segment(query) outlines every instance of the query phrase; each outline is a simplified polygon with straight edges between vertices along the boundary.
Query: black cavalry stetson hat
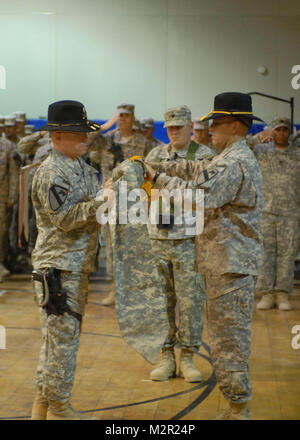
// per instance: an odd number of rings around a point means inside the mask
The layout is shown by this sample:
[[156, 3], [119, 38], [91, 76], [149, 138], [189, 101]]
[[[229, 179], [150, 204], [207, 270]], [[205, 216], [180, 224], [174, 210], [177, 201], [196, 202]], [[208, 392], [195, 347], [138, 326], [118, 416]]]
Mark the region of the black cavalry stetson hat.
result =
[[231, 116], [238, 118], [239, 117], [247, 118], [251, 120], [257, 120], [263, 122], [263, 120], [253, 115], [252, 106], [252, 99], [250, 95], [244, 93], [236, 92], [227, 92], [216, 95], [214, 99], [214, 109], [200, 119], [203, 121], [218, 118], [218, 117]]
[[88, 120], [87, 115], [85, 108], [83, 104], [77, 101], [71, 100], [61, 100], [53, 103], [49, 105], [48, 110], [48, 120], [47, 124], [39, 129], [39, 131], [59, 131], [82, 132], [92, 132], [98, 130], [101, 126], [98, 124]]

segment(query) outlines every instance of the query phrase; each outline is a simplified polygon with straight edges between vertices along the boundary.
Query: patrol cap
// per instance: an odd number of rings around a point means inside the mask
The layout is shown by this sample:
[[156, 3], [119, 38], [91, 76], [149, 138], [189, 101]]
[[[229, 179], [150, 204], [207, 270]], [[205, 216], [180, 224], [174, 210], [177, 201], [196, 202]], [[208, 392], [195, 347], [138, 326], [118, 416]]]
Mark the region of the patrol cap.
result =
[[24, 112], [16, 111], [18, 112], [13, 112], [13, 114], [16, 118], [16, 122], [26, 122], [26, 113]]
[[152, 128], [154, 125], [154, 120], [151, 118], [145, 118], [142, 120], [142, 124], [144, 128]]
[[135, 106], [131, 104], [120, 104], [117, 108], [118, 112], [121, 113], [134, 114]]
[[139, 120], [137, 119], [135, 119], [133, 123], [133, 127], [132, 125], [133, 130], [139, 130], [141, 128], [141, 124]]
[[27, 135], [34, 133], [35, 129], [35, 126], [31, 124], [26, 124], [24, 130], [25, 130], [25, 134], [29, 134]]
[[15, 126], [16, 124], [16, 117], [13, 115], [8, 115], [10, 116], [5, 116], [4, 123], [5, 126]]
[[283, 117], [277, 117], [273, 119], [270, 124], [270, 128], [275, 129], [281, 127], [287, 127], [290, 131], [291, 129], [291, 121], [289, 118]]
[[195, 130], [208, 130], [209, 128], [209, 121], [201, 121], [201, 116], [194, 118], [193, 121], [193, 126]]
[[164, 113], [164, 117], [165, 121], [164, 127], [175, 126], [183, 126], [187, 124], [189, 122], [191, 122], [191, 112], [190, 110], [187, 106], [183, 105], [185, 106], [181, 106], [170, 108]]

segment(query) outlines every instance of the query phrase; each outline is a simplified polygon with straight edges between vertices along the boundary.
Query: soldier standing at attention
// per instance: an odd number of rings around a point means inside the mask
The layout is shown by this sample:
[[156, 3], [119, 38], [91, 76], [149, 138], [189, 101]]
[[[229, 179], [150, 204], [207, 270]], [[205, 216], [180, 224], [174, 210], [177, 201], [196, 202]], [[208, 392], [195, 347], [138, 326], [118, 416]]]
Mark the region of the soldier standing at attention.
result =
[[[179, 374], [188, 382], [202, 382], [202, 376], [196, 367], [193, 360], [193, 354], [198, 351], [201, 345], [203, 324], [202, 315], [205, 297], [204, 284], [201, 275], [196, 273], [194, 269], [195, 254], [194, 249], [194, 232], [190, 225], [186, 225], [183, 218], [182, 225], [171, 223], [149, 224], [149, 233], [158, 271], [163, 281], [163, 287], [166, 297], [169, 326], [169, 333], [162, 350], [160, 365], [151, 372], [150, 379], [158, 381], [164, 381], [176, 375], [176, 365], [174, 347], [176, 345], [181, 348], [181, 354], [179, 368]], [[184, 159], [193, 160], [203, 159], [214, 155], [213, 151], [209, 148], [191, 141], [191, 132], [192, 126], [190, 109], [186, 106], [180, 106], [166, 110], [164, 115], [168, 136], [170, 140], [170, 144], [162, 144], [154, 148], [146, 157], [146, 162], [166, 162]], [[178, 334], [177, 332], [175, 308], [178, 304], [179, 319]]]
[[13, 116], [14, 114], [16, 118], [16, 130], [17, 134], [20, 139], [26, 136], [25, 129], [26, 123], [27, 125], [26, 113], [18, 111], [17, 112], [13, 112]]
[[300, 206], [300, 150], [295, 144], [289, 141], [291, 129], [291, 123], [289, 119], [284, 117], [277, 117], [270, 124], [273, 141], [267, 143], [254, 145], [253, 150], [259, 163], [263, 177], [264, 197], [263, 214], [261, 227], [264, 243], [264, 255], [262, 269], [257, 282], [257, 289], [263, 295], [256, 307], [261, 310], [267, 310], [277, 306], [279, 310], [287, 311], [293, 308], [289, 300], [289, 294], [293, 291], [294, 281], [294, 263], [299, 246]]
[[11, 218], [11, 210], [17, 200], [18, 192], [18, 168], [14, 158], [14, 148], [13, 144], [4, 138], [0, 138], [0, 217], [1, 221], [0, 228], [0, 283], [3, 277], [10, 274], [9, 270], [3, 265], [4, 262], [7, 257], [8, 248], [9, 248], [7, 239]]
[[161, 142], [153, 136], [154, 130], [154, 120], [151, 118], [144, 118], [142, 121], [143, 135], [150, 141], [150, 145], [148, 146], [149, 150], [150, 151], [145, 151], [145, 156], [154, 148], [162, 144], [162, 142]]
[[192, 140], [198, 144], [202, 144], [210, 147], [211, 143], [209, 135], [209, 125], [208, 121], [200, 121], [200, 117], [193, 119], [193, 133]]
[[86, 419], [84, 415], [74, 410], [70, 405], [71, 391], [74, 379], [82, 316], [84, 312], [88, 289], [88, 276], [95, 269], [95, 265], [99, 226], [96, 220], [96, 211], [102, 203], [96, 200], [96, 195], [102, 186], [98, 183], [97, 171], [85, 163], [81, 156], [87, 152], [87, 133], [97, 130], [100, 126], [87, 120], [85, 108], [79, 101], [59, 101], [50, 105], [48, 111], [48, 124], [41, 129], [50, 131], [53, 144], [53, 150], [45, 161], [40, 166], [34, 175], [32, 187], [32, 201], [35, 209], [38, 234], [35, 247], [32, 253], [33, 277], [37, 300], [40, 307], [41, 324], [43, 339], [36, 375], [37, 394], [32, 408], [32, 419]]
[[158, 189], [166, 188], [170, 191], [176, 188], [184, 189], [188, 188], [204, 190], [204, 205], [205, 215], [204, 232], [195, 237], [196, 271], [205, 275], [207, 322], [212, 361], [219, 386], [224, 396], [229, 402], [230, 406], [226, 412], [217, 417], [221, 419], [243, 420], [250, 419], [248, 403], [252, 396], [252, 388], [249, 373], [249, 359], [251, 344], [251, 329], [255, 286], [263, 251], [262, 240], [259, 230], [263, 201], [262, 177], [258, 163], [253, 153], [246, 144], [245, 138], [253, 119], [261, 120], [253, 115], [251, 96], [243, 93], [229, 92], [215, 96], [214, 109], [202, 119], [206, 120], [213, 119], [211, 127], [213, 145], [221, 149], [221, 153], [213, 158], [196, 161], [185, 161], [156, 164], [152, 162], [148, 168], [148, 177], [154, 181]]

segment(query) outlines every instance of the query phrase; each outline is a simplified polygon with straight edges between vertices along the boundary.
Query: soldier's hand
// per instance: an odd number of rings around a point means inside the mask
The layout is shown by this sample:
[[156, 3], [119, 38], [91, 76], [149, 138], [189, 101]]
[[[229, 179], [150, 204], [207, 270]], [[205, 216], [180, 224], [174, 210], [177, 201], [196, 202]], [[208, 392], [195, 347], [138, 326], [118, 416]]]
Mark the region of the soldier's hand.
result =
[[156, 171], [151, 167], [149, 163], [145, 162], [144, 164], [145, 168], [145, 172], [148, 179], [152, 181], [156, 173]]
[[105, 189], [109, 189], [113, 190], [112, 179], [113, 178], [111, 178], [107, 180], [104, 186]]
[[261, 143], [271, 142], [273, 140], [272, 133], [272, 129], [266, 129], [268, 130], [263, 130], [258, 136]]

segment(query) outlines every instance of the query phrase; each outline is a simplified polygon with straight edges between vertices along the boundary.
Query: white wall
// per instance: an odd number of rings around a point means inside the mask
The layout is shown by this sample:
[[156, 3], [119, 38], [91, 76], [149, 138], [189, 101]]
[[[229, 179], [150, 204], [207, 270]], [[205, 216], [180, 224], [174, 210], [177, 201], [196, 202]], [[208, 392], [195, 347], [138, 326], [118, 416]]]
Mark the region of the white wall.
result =
[[[289, 99], [294, 96], [296, 105], [295, 122], [300, 123], [300, 90], [294, 90], [291, 85], [291, 67], [300, 63], [300, 0], [55, 0], [0, 0], [0, 64], [6, 69], [6, 90], [0, 90], [0, 114], [6, 114], [18, 110], [26, 110], [28, 117], [35, 118], [46, 114], [49, 103], [59, 99], [78, 99], [85, 103], [89, 118], [105, 119], [114, 114], [119, 103], [128, 102], [136, 104], [136, 117], [152, 116], [157, 120], [162, 120], [164, 111], [167, 107], [180, 104], [187, 104], [194, 114], [205, 114], [212, 108], [214, 95], [223, 91], [257, 91]], [[289, 114], [289, 105], [254, 97], [253, 101], [255, 113], [267, 121], [278, 114]], [[258, 65], [265, 65], [268, 69], [268, 75], [264, 76], [257, 73]]]

